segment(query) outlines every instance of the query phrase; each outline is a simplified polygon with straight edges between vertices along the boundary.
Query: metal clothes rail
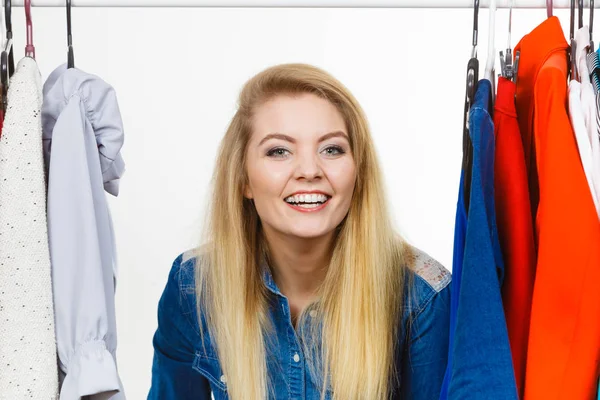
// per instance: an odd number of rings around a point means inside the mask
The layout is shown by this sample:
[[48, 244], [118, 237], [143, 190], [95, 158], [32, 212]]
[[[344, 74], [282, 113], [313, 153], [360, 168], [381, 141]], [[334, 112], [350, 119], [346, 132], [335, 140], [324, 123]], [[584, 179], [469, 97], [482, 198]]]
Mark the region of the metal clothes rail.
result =
[[[72, 7], [133, 7], [166, 8], [192, 7], [197, 8], [284, 8], [473, 8], [473, 0], [72, 0]], [[546, 8], [546, 0], [513, 0], [513, 8]], [[65, 0], [32, 0], [32, 7], [65, 7]], [[554, 9], [570, 8], [570, 0], [553, 0]], [[497, 0], [496, 8], [509, 8], [510, 0]], [[12, 5], [17, 6], [23, 6], [23, 0], [13, 0]], [[487, 8], [490, 0], [481, 0], [480, 7]], [[600, 1], [595, 1], [595, 8], [600, 8]], [[585, 7], [589, 7], [589, 0], [584, 0]]]

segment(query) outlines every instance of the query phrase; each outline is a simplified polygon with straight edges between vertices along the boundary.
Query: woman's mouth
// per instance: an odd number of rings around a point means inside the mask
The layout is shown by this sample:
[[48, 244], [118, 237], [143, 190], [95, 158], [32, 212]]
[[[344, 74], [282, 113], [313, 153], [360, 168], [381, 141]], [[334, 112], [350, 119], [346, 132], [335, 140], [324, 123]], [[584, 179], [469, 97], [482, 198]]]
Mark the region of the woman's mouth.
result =
[[301, 194], [287, 197], [285, 201], [290, 207], [298, 211], [305, 212], [313, 212], [318, 211], [324, 208], [328, 203], [331, 197], [323, 194]]

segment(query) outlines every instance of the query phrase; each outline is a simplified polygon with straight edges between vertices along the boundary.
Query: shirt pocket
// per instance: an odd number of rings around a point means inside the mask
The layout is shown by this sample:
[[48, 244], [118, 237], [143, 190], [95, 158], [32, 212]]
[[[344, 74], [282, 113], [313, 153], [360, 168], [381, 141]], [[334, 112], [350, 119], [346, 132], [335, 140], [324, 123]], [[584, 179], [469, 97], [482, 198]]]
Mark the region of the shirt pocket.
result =
[[226, 378], [223, 373], [219, 362], [217, 358], [211, 355], [207, 355], [203, 353], [196, 353], [193, 365], [193, 369], [208, 379], [214, 396], [214, 400], [228, 400], [226, 382]]

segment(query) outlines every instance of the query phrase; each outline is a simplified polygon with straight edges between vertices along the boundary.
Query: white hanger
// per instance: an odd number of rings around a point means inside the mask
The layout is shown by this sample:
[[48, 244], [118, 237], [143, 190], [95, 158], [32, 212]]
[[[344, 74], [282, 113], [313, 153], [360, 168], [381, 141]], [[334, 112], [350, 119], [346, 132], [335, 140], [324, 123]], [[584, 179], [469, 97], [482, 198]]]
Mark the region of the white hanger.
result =
[[495, 27], [496, 5], [496, 0], [490, 0], [489, 5], [489, 21], [488, 44], [488, 51], [486, 65], [485, 69], [484, 78], [489, 80], [492, 84], [492, 87], [494, 87], [495, 79], [494, 73], [495, 67], [496, 54], [495, 43]]

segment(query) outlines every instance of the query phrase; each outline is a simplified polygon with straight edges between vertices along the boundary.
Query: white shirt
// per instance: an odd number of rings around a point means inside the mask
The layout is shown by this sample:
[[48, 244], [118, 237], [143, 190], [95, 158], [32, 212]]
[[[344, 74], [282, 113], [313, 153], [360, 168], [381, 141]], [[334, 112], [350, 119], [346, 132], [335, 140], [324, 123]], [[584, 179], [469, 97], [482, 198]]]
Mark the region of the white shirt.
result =
[[113, 228], [105, 192], [117, 196], [119, 187], [119, 180], [124, 171], [124, 162], [120, 153], [124, 138], [121, 117], [114, 89], [100, 78], [77, 69], [67, 69], [64, 64], [52, 73], [44, 85], [44, 101], [42, 109], [44, 155], [48, 171], [48, 226], [56, 319], [56, 336], [62, 383], [59, 400], [79, 400], [86, 394], [91, 399], [125, 400], [116, 364], [117, 339], [115, 309], [116, 253]]
[[[598, 201], [600, 198], [600, 146], [598, 118], [598, 107], [593, 86], [590, 79], [590, 74], [587, 62], [587, 48], [590, 44], [589, 32], [589, 28], [585, 26], [576, 32], [575, 40], [577, 44], [576, 49], [576, 61], [578, 73], [581, 81], [579, 95], [580, 100], [579, 104], [585, 127], [585, 134], [576, 135], [582, 161], [594, 200], [597, 212], [600, 218], [600, 207]], [[582, 147], [586, 148], [585, 152], [589, 151], [589, 158], [585, 155], [585, 159], [588, 165], [584, 164], [584, 157], [582, 154]], [[569, 95], [569, 102], [571, 107], [571, 100]], [[585, 142], [580, 144], [580, 141]]]

